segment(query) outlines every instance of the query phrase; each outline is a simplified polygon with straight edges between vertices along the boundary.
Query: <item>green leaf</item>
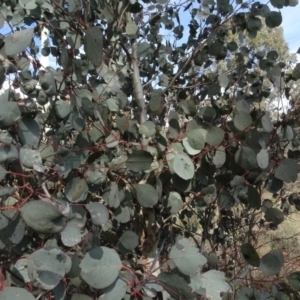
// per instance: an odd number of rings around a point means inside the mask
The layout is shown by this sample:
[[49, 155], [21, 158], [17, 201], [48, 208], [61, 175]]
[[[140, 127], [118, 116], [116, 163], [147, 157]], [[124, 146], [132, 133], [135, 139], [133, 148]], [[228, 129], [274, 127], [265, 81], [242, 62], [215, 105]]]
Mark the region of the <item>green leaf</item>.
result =
[[102, 290], [103, 294], [97, 299], [99, 300], [122, 300], [124, 297], [126, 293], [127, 289], [127, 285], [125, 281], [120, 278], [117, 278], [117, 279], [113, 284], [106, 288]]
[[66, 273], [70, 271], [72, 263], [70, 257], [63, 252], [58, 248], [51, 248], [47, 247], [38, 250], [32, 253], [27, 259], [28, 275], [33, 284], [43, 289], [50, 290], [57, 286], [61, 280], [65, 277]]
[[167, 197], [166, 209], [169, 213], [174, 214], [178, 213], [182, 208], [183, 207], [183, 203], [182, 198], [179, 193], [172, 191], [169, 194], [168, 199]]
[[143, 135], [145, 135], [145, 137], [149, 137], [153, 136], [156, 132], [156, 127], [155, 123], [154, 123], [151, 121], [145, 121], [144, 123], [139, 126], [139, 133]]
[[24, 29], [13, 33], [6, 36], [5, 41], [5, 51], [6, 55], [10, 55], [12, 56], [17, 54], [25, 50], [30, 44], [32, 40], [34, 31], [34, 28], [27, 28], [29, 29]]
[[236, 300], [248, 300], [250, 296], [250, 299], [252, 300], [261, 300], [262, 298], [260, 292], [257, 291], [257, 290], [247, 287], [243, 287], [237, 292], [236, 296]]
[[181, 100], [179, 103], [179, 107], [183, 110], [185, 114], [193, 116], [196, 115], [197, 111], [194, 101], [190, 100]]
[[40, 200], [34, 200], [29, 202], [28, 202], [20, 209], [22, 218], [23, 218], [27, 226], [37, 232], [44, 233], [58, 233], [62, 231], [66, 225], [65, 217], [55, 206], [47, 202]]
[[129, 231], [125, 231], [120, 238], [120, 240], [119, 240], [123, 247], [130, 251], [134, 250], [139, 244], [139, 238], [137, 234], [132, 231], [128, 230]]
[[163, 286], [167, 288], [166, 289], [173, 299], [178, 300], [184, 299], [187, 300], [191, 300], [195, 299], [194, 295], [192, 294], [191, 289], [187, 284], [186, 280], [182, 278], [182, 277], [175, 273], [161, 272], [158, 276], [159, 281], [163, 283]]
[[213, 162], [216, 167], [219, 168], [225, 163], [226, 159], [226, 152], [224, 147], [222, 145], [221, 147], [217, 147], [219, 148], [215, 151], [215, 154], [213, 158]]
[[176, 155], [173, 161], [173, 165], [174, 171], [178, 176], [185, 180], [188, 180], [193, 178], [194, 177], [195, 169], [193, 162], [188, 155], [184, 154], [180, 154]]
[[13, 161], [19, 158], [19, 154], [17, 149], [14, 145], [10, 144], [2, 144], [0, 147], [0, 163], [9, 162]]
[[261, 260], [259, 268], [263, 273], [266, 276], [271, 276], [275, 275], [279, 273], [282, 267], [284, 262], [284, 258], [282, 252], [279, 250], [272, 250], [269, 252], [261, 258]]
[[101, 64], [103, 59], [103, 35], [102, 30], [100, 26], [92, 26], [94, 27], [89, 27], [86, 31], [85, 36], [84, 43], [86, 54], [88, 58], [94, 66], [95, 67], [100, 67]]
[[88, 210], [91, 215], [91, 219], [93, 224], [95, 225], [102, 226], [106, 224], [109, 220], [109, 213], [107, 208], [101, 203], [95, 202], [91, 202], [86, 205], [86, 209]]
[[180, 133], [180, 126], [178, 120], [174, 119], [171, 119], [169, 122], [169, 133], [171, 138], [173, 139], [177, 139]]
[[260, 209], [261, 205], [261, 198], [259, 193], [255, 187], [251, 186], [249, 186], [248, 189], [248, 203], [250, 208], [259, 209]]
[[250, 148], [248, 147], [243, 146], [239, 148], [235, 155], [235, 162], [242, 168], [246, 170], [250, 170], [254, 169], [257, 165], [257, 160], [255, 152]]
[[227, 75], [223, 73], [218, 76], [218, 81], [221, 87], [225, 88], [227, 87], [229, 83], [229, 79]]
[[5, 248], [9, 249], [12, 245], [16, 245], [20, 243], [24, 236], [25, 232], [25, 224], [19, 213], [16, 211], [10, 210], [6, 210], [8, 211], [2, 211], [0, 214], [0, 228], [1, 236], [0, 245], [0, 249], [5, 249]]
[[0, 300], [6, 300], [11, 299], [18, 300], [35, 300], [36, 298], [24, 288], [14, 287], [6, 287], [1, 291], [0, 296]]
[[112, 249], [105, 247], [97, 247], [86, 253], [80, 264], [81, 271], [80, 275], [87, 284], [93, 288], [98, 289], [102, 289], [107, 287], [111, 285], [117, 278], [120, 270], [122, 266], [122, 263], [116, 251]]
[[70, 220], [69, 220], [66, 226], [61, 233], [61, 239], [64, 246], [69, 247], [73, 247], [79, 243], [82, 239], [88, 232], [88, 231], [82, 228], [86, 225], [79, 219], [75, 218]]
[[55, 102], [55, 109], [56, 113], [59, 118], [63, 119], [70, 115], [71, 111], [71, 107], [69, 103], [67, 101], [59, 100]]
[[199, 282], [199, 286], [197, 290], [195, 291], [196, 293], [204, 296], [208, 299], [220, 300], [222, 299], [221, 294], [229, 291], [232, 289], [225, 276], [224, 272], [219, 271], [215, 270], [210, 270], [196, 277]]
[[188, 142], [188, 138], [186, 136], [182, 141], [182, 143], [186, 151], [189, 155], [196, 155], [200, 153], [202, 151], [200, 150], [199, 150], [192, 148]]
[[212, 126], [207, 132], [206, 137], [206, 141], [209, 145], [213, 146], [217, 146], [222, 143], [222, 142], [224, 138], [225, 133], [224, 133], [223, 129], [222, 129], [218, 127]]
[[300, 290], [300, 273], [299, 271], [295, 271], [297, 272], [294, 272], [288, 275], [287, 277], [289, 284], [294, 291], [299, 292]]
[[294, 182], [297, 180], [299, 169], [299, 167], [296, 161], [292, 159], [288, 158], [282, 161], [276, 169], [275, 172], [275, 176], [276, 178], [281, 180], [286, 183], [289, 183]]
[[242, 131], [249, 127], [252, 123], [252, 118], [249, 113], [247, 113], [243, 111], [238, 111], [235, 113], [234, 120], [234, 125], [238, 130]]
[[218, 196], [217, 200], [219, 205], [221, 209], [229, 209], [233, 207], [235, 203], [235, 199], [234, 198], [230, 192], [225, 190], [221, 190]]
[[45, 72], [44, 71], [39, 73], [39, 81], [42, 88], [46, 95], [51, 97], [52, 96], [56, 95], [57, 91], [57, 89], [55, 79], [52, 70], [47, 70], [49, 71]]
[[[197, 150], [201, 150], [204, 148], [205, 144], [205, 139], [204, 130], [200, 128], [196, 129], [193, 129], [187, 132], [187, 140], [189, 144], [192, 148]], [[207, 135], [206, 136], [207, 138]]]
[[282, 22], [282, 17], [281, 12], [273, 11], [271, 11], [269, 15], [265, 18], [265, 22], [268, 27], [270, 28], [274, 28], [280, 26]]
[[157, 203], [158, 199], [158, 194], [153, 186], [150, 186], [152, 185], [145, 183], [147, 184], [139, 184], [134, 186], [136, 190], [137, 195], [137, 199], [141, 206], [146, 207], [152, 207]]
[[206, 122], [210, 123], [211, 122], [215, 119], [216, 115], [216, 110], [213, 108], [209, 106], [205, 106], [207, 107], [201, 107], [199, 112], [199, 116], [203, 118], [202, 119]]
[[2, 129], [6, 129], [14, 124], [21, 116], [20, 110], [16, 102], [6, 101], [1, 101], [0, 103], [1, 107], [0, 114], [0, 126]]
[[138, 44], [138, 50], [139, 56], [140, 58], [144, 58], [149, 57], [149, 55], [153, 52], [151, 48], [151, 44], [150, 44], [146, 42], [142, 42]]
[[267, 150], [263, 149], [261, 149], [259, 153], [257, 155], [257, 160], [258, 166], [262, 169], [266, 169], [268, 167], [269, 163], [269, 155]]
[[149, 169], [153, 161], [153, 159], [152, 155], [148, 152], [144, 150], [137, 150], [139, 151], [134, 151], [133, 153], [129, 155], [126, 163], [129, 169], [135, 172], [140, 172], [145, 171]]
[[275, 7], [279, 9], [283, 8], [285, 5], [285, 1], [283, 0], [271, 0], [271, 4]]
[[128, 35], [133, 35], [137, 34], [138, 30], [138, 29], [137, 25], [131, 22], [127, 22], [126, 28], [125, 28], [127, 36]]
[[296, 66], [295, 66], [292, 74], [293, 76], [296, 80], [300, 79], [300, 63], [297, 63]]
[[6, 174], [6, 170], [0, 165], [0, 181], [1, 181], [5, 178]]
[[262, 118], [261, 120], [264, 131], [269, 132], [271, 132], [273, 129], [274, 128], [270, 117], [269, 115], [265, 114]]
[[116, 147], [119, 143], [120, 135], [120, 133], [114, 130], [112, 130], [110, 134], [110, 135], [105, 138], [106, 145], [108, 148], [112, 148]]
[[200, 269], [200, 267], [206, 264], [207, 260], [203, 255], [199, 253], [198, 249], [190, 244], [189, 240], [180, 236], [176, 239], [176, 244], [172, 247], [170, 252], [169, 257], [172, 261], [177, 267], [180, 271], [182, 273], [186, 275], [193, 275], [197, 273]]
[[282, 211], [277, 208], [274, 208], [270, 207], [272, 208], [267, 208], [265, 212], [265, 218], [267, 222], [271, 222], [276, 225], [278, 225], [284, 221], [284, 215]]
[[246, 243], [241, 246], [241, 252], [243, 257], [246, 261], [247, 262], [251, 265], [255, 267], [259, 267], [260, 263], [260, 259], [254, 247], [250, 244], [248, 243]]
[[85, 179], [81, 179], [76, 177], [69, 180], [65, 188], [65, 194], [67, 198], [70, 202], [75, 203], [81, 202], [85, 200], [87, 196], [89, 189]]
[[40, 126], [36, 120], [29, 117], [24, 117], [18, 121], [18, 134], [21, 141], [24, 146], [25, 144], [33, 148], [37, 148], [39, 143], [40, 135], [40, 130], [41, 130]]

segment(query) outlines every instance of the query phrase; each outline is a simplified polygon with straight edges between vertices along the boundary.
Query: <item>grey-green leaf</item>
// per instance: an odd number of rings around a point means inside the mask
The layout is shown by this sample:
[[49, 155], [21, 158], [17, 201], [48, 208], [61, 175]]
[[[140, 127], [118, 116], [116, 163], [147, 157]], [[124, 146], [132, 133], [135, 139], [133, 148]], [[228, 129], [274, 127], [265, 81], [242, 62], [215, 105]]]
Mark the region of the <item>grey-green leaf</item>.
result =
[[141, 206], [146, 207], [152, 207], [157, 203], [158, 199], [158, 195], [154, 187], [147, 183], [143, 184], [139, 184], [134, 186], [136, 190], [137, 195], [137, 199]]
[[244, 259], [251, 265], [255, 267], [259, 267], [260, 263], [260, 259], [255, 249], [251, 244], [247, 243], [246, 243], [241, 246], [241, 252]]
[[17, 287], [6, 287], [1, 291], [0, 296], [0, 300], [6, 300], [10, 299], [19, 300], [35, 300], [36, 298], [29, 292], [26, 289]]
[[261, 258], [261, 260], [259, 268], [263, 273], [266, 276], [271, 276], [275, 275], [280, 272], [284, 262], [284, 258], [282, 252], [279, 250], [272, 250], [269, 252]]
[[67, 198], [70, 202], [75, 203], [84, 201], [87, 196], [87, 194], [89, 190], [88, 186], [85, 180], [86, 179], [75, 178], [71, 178], [73, 179], [69, 180], [65, 188], [65, 193]]
[[284, 215], [282, 211], [277, 208], [269, 207], [271, 208], [267, 208], [265, 212], [265, 217], [266, 221], [274, 223], [276, 225], [278, 225], [284, 221]]
[[194, 177], [195, 169], [193, 162], [188, 155], [184, 154], [178, 154], [174, 157], [173, 161], [173, 164], [174, 172], [180, 177], [185, 180], [191, 179]]
[[127, 231], [126, 231], [121, 235], [120, 240], [119, 240], [123, 247], [130, 251], [134, 250], [139, 244], [139, 238], [137, 234], [134, 232], [129, 230]]
[[201, 266], [206, 265], [207, 259], [201, 254], [200, 254], [198, 249], [190, 244], [189, 240], [185, 238], [179, 236], [176, 241], [176, 244], [172, 247], [170, 252], [169, 257], [183, 274], [188, 275], [193, 275], [197, 273]]
[[6, 55], [10, 55], [12, 56], [17, 54], [25, 50], [30, 44], [32, 40], [34, 31], [34, 28], [27, 28], [29, 29], [24, 29], [13, 33], [6, 36], [5, 41], [5, 51]]
[[6, 129], [14, 124], [21, 116], [20, 110], [16, 102], [8, 101], [1, 101], [0, 120], [0, 126], [2, 129]]
[[102, 203], [96, 202], [91, 202], [86, 205], [86, 209], [90, 212], [91, 216], [91, 219], [94, 225], [96, 225], [100, 226], [104, 225], [108, 222], [109, 218], [109, 213], [107, 208]]
[[137, 150], [139, 151], [134, 151], [133, 153], [129, 155], [126, 163], [129, 169], [135, 172], [140, 172], [145, 171], [149, 169], [153, 161], [153, 159], [152, 155], [148, 152], [144, 150]]
[[94, 26], [94, 27], [90, 27], [86, 30], [85, 39], [85, 48], [86, 54], [88, 58], [95, 67], [99, 67], [101, 65], [103, 58], [103, 34], [100, 26]]
[[111, 285], [116, 279], [122, 266], [122, 263], [116, 251], [112, 249], [105, 247], [97, 247], [86, 253], [80, 264], [81, 272], [80, 274], [84, 281], [93, 288], [98, 289], [102, 289], [107, 287]]
[[279, 165], [276, 169], [275, 172], [275, 176], [276, 178], [281, 180], [286, 183], [296, 182], [298, 175], [299, 167], [296, 161], [292, 159], [288, 158], [287, 158], [282, 161], [281, 161]]
[[27, 226], [37, 232], [44, 233], [58, 233], [62, 231], [66, 225], [65, 217], [55, 206], [47, 202], [40, 200], [35, 200], [27, 203], [20, 209], [22, 218], [23, 218]]

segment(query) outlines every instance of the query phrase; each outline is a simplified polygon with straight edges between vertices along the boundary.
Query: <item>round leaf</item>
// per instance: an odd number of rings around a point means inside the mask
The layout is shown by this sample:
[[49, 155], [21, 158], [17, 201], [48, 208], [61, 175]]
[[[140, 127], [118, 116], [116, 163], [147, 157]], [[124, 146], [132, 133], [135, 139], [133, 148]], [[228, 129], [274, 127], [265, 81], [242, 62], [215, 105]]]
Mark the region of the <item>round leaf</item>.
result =
[[145, 171], [149, 169], [153, 161], [153, 157], [152, 156], [149, 152], [142, 150], [138, 150], [129, 155], [128, 158], [127, 162], [126, 162], [129, 169], [135, 172], [140, 172]]
[[70, 202], [75, 203], [84, 201], [87, 196], [89, 189], [87, 184], [85, 180], [84, 179], [76, 178], [71, 178], [73, 179], [69, 180], [65, 188], [65, 194], [67, 198]]
[[139, 129], [139, 133], [146, 136], [146, 137], [150, 137], [154, 135], [156, 132], [156, 125], [151, 121], [145, 121], [144, 123], [140, 125]]
[[253, 122], [251, 117], [250, 114], [243, 111], [237, 111], [234, 117], [234, 125], [238, 130], [242, 131], [244, 130], [252, 124], [252, 122]]
[[137, 234], [132, 231], [125, 231], [120, 238], [120, 241], [122, 245], [123, 246], [128, 250], [130, 251], [135, 249], [139, 244], [139, 238]]
[[152, 207], [156, 204], [158, 200], [158, 196], [157, 192], [154, 187], [149, 184], [145, 183], [147, 184], [141, 184], [135, 185], [135, 187], [137, 195], [137, 199], [141, 206], [146, 207]]
[[182, 199], [179, 193], [172, 191], [171, 193], [170, 191], [167, 201], [166, 208], [169, 213], [174, 214], [178, 213], [182, 208], [183, 204], [183, 203]]
[[36, 298], [30, 293], [25, 289], [16, 287], [5, 287], [0, 293], [0, 300], [6, 300], [10, 299], [19, 300], [35, 300]]
[[257, 165], [257, 160], [255, 152], [250, 148], [248, 147], [240, 147], [236, 153], [235, 156], [235, 162], [242, 168], [246, 170], [250, 170], [255, 168]]
[[122, 266], [121, 261], [116, 251], [112, 249], [105, 247], [97, 247], [86, 253], [80, 264], [81, 272], [80, 274], [84, 281], [93, 288], [98, 289], [102, 289], [107, 287], [111, 285], [116, 279]]
[[0, 127], [3, 129], [5, 129], [11, 126], [19, 119], [21, 115], [20, 110], [16, 102], [1, 101], [0, 104], [1, 104], [0, 117]]
[[127, 285], [125, 281], [119, 278], [113, 283], [113, 284], [103, 290], [103, 294], [97, 299], [100, 300], [122, 300], [124, 297], [126, 293], [127, 289]]
[[29, 29], [20, 30], [6, 36], [5, 41], [5, 51], [6, 55], [10, 55], [12, 56], [17, 54], [25, 50], [30, 44], [32, 40], [34, 31], [34, 28], [27, 28]]
[[207, 132], [206, 137], [206, 141], [209, 145], [214, 146], [220, 145], [219, 144], [223, 141], [225, 133], [224, 132], [221, 128], [217, 127], [211, 127]]
[[241, 252], [243, 256], [244, 259], [251, 265], [255, 267], [259, 267], [260, 263], [260, 259], [256, 251], [252, 245], [248, 243], [246, 243], [241, 246]]
[[271, 276], [275, 275], [280, 272], [281, 267], [282, 267], [284, 262], [284, 258], [282, 252], [279, 250], [272, 250], [261, 258], [261, 260], [259, 268], [263, 273], [266, 276]]
[[16, 211], [10, 210], [6, 210], [8, 211], [2, 211], [0, 214], [0, 230], [1, 234], [0, 245], [0, 249], [3, 249], [11, 247], [12, 245], [16, 245], [21, 242], [24, 236], [25, 232], [25, 224], [19, 213]]
[[204, 131], [200, 128], [196, 129], [194, 129], [190, 130], [187, 134], [188, 140], [188, 142], [192, 148], [197, 150], [201, 150], [204, 148], [205, 144], [205, 138], [203, 132]]
[[281, 12], [273, 11], [271, 11], [269, 15], [265, 18], [265, 22], [268, 27], [270, 28], [274, 28], [280, 26], [282, 22], [282, 17]]
[[109, 213], [107, 208], [103, 204], [96, 202], [92, 202], [86, 205], [86, 209], [89, 211], [91, 215], [91, 219], [94, 225], [96, 225], [100, 226], [104, 225], [108, 222], [109, 218]]
[[85, 43], [84, 43], [86, 54], [88, 58], [95, 67], [99, 67], [101, 65], [103, 57], [103, 35], [101, 27], [97, 26], [91, 26], [86, 30], [85, 39]]
[[296, 182], [298, 175], [299, 167], [296, 161], [292, 159], [286, 158], [288, 159], [284, 159], [276, 169], [274, 174], [276, 178], [281, 180], [286, 183]]
[[58, 248], [50, 248], [46, 247], [48, 248], [43, 248], [36, 251], [29, 256], [27, 260], [28, 274], [29, 277], [32, 282], [42, 288], [48, 290], [52, 289], [59, 284], [60, 281], [64, 278], [66, 273], [70, 271], [72, 263], [70, 257], [68, 256]]
[[35, 200], [26, 203], [21, 209], [21, 215], [25, 222], [27, 226], [36, 231], [42, 233], [58, 233], [62, 231], [66, 225], [65, 219], [63, 214], [53, 205], [47, 202], [40, 200]]
[[169, 257], [182, 273], [186, 275], [191, 275], [195, 274], [199, 271], [200, 267], [206, 264], [207, 260], [203, 255], [199, 253], [198, 249], [192, 246], [187, 238], [178, 237], [176, 244], [172, 247], [170, 252]]
[[262, 169], [266, 169], [268, 167], [269, 163], [269, 155], [267, 151], [268, 150], [262, 149], [261, 149], [259, 153], [257, 155], [257, 160], [258, 166]]
[[190, 157], [185, 154], [177, 154], [173, 160], [173, 164], [174, 172], [180, 177], [185, 180], [188, 180], [193, 178], [195, 171], [194, 165]]
[[270, 207], [272, 208], [267, 208], [265, 212], [265, 217], [266, 221], [274, 223], [276, 225], [278, 225], [284, 221], [284, 215], [282, 211], [277, 208], [274, 208]]

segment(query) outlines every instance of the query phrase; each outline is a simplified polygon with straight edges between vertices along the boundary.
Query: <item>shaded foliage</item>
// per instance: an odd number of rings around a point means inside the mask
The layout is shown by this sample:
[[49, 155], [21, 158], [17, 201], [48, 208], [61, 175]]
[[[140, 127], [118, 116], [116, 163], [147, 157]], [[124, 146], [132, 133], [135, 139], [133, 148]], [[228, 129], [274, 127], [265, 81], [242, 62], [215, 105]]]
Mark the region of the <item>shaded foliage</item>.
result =
[[[259, 291], [242, 283], [253, 267], [259, 269], [264, 276], [274, 276], [282, 269], [284, 258], [280, 250], [275, 249], [260, 258], [255, 248], [255, 226], [267, 224], [267, 228], [274, 228], [284, 221], [287, 206], [299, 208], [298, 198], [294, 195], [281, 208], [271, 201], [266, 206], [261, 191], [266, 189], [275, 194], [281, 191], [284, 183], [296, 182], [298, 175], [299, 136], [297, 118], [298, 108], [294, 105], [287, 116], [273, 120], [262, 104], [271, 97], [271, 90], [300, 79], [299, 64], [287, 66], [281, 54], [274, 49], [254, 49], [251, 43], [237, 43], [232, 36], [254, 39], [266, 26], [273, 32], [282, 23], [281, 8], [296, 5], [295, 1], [271, 1], [273, 8], [259, 2], [244, 3], [236, 0], [236, 6], [226, 0], [185, 1], [181, 3], [158, 0], [128, 1], [82, 0], [4, 0], [0, 7], [0, 28], [8, 28], [9, 33], [0, 36], [0, 85], [11, 81], [0, 96], [0, 172], [1, 186], [0, 239], [2, 278], [0, 299], [52, 299], [91, 299], [166, 298], [183, 299], [232, 297], [237, 292], [236, 299], [257, 299], [271, 297], [266, 291]], [[289, 274], [286, 290], [272, 289], [273, 296], [295, 294], [299, 291], [299, 273]], [[218, 262], [223, 259], [219, 249], [233, 250], [232, 269]], [[56, 59], [48, 65], [42, 65], [41, 55]], [[225, 61], [228, 69], [216, 67]], [[289, 99], [290, 95], [287, 89], [285, 95]]]

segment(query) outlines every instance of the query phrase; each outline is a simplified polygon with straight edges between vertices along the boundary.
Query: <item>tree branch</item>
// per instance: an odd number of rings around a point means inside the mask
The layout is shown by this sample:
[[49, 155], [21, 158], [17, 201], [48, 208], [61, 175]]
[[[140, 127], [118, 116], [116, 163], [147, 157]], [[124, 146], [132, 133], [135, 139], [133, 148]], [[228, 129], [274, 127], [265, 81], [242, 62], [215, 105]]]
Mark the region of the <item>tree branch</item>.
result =
[[139, 124], [140, 124], [144, 123], [147, 119], [147, 114], [144, 96], [143, 89], [140, 78], [140, 75], [138, 63], [137, 42], [135, 38], [131, 41], [132, 51], [131, 63], [133, 71], [132, 77], [134, 86], [134, 91], [135, 99], [138, 105], [139, 109]]

